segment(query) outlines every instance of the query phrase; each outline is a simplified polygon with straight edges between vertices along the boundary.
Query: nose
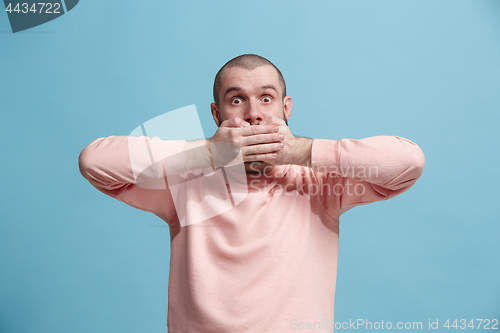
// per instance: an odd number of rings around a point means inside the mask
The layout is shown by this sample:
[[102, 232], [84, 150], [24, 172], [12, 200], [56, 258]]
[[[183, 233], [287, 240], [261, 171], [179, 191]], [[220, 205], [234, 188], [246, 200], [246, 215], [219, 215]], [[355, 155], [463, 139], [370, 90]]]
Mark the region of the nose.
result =
[[262, 113], [257, 102], [252, 100], [247, 104], [247, 107], [244, 116], [244, 120], [251, 124], [252, 125], [256, 125], [260, 123], [264, 118]]

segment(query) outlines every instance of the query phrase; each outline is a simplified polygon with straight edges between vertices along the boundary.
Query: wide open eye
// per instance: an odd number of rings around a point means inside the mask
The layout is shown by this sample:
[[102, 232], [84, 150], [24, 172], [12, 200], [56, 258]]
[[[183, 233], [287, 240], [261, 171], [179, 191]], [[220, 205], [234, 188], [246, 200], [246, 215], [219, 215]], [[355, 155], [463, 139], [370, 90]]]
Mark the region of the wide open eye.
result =
[[244, 100], [240, 97], [234, 97], [231, 99], [231, 103], [237, 105], [241, 104], [243, 101]]
[[267, 96], [262, 97], [262, 102], [266, 103], [270, 103], [272, 101], [272, 97], [267, 95]]

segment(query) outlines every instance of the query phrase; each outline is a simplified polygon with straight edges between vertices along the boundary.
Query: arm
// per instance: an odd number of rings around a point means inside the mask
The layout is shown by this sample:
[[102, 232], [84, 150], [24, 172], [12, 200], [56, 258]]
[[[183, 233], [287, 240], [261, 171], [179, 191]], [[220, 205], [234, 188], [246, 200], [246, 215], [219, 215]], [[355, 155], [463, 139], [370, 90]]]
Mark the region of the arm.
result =
[[[402, 193], [410, 188], [422, 174], [425, 162], [425, 158], [421, 149], [414, 143], [407, 139], [395, 136], [378, 136], [357, 140], [352, 139], [332, 140], [315, 139], [312, 145], [311, 154], [311, 165], [314, 171], [321, 177], [331, 177], [332, 173], [336, 177], [337, 184], [341, 184], [344, 191], [339, 199], [338, 207], [340, 215], [354, 206], [391, 198]], [[354, 192], [356, 185], [359, 190]]]
[[[244, 159], [273, 158], [269, 153], [277, 149], [277, 134], [272, 130], [273, 126], [254, 128], [239, 126], [242, 119], [233, 119], [224, 122], [225, 126], [219, 128], [213, 138], [206, 140], [184, 141], [185, 140], [167, 141], [156, 137], [110, 136], [97, 139], [82, 150], [79, 157], [80, 173], [98, 190], [133, 207], [154, 213], [169, 223], [178, 218], [181, 219], [187, 200], [186, 195], [196, 195], [206, 190], [200, 181], [189, 182], [212, 172], [217, 167], [226, 167], [231, 162], [244, 171], [243, 160], [238, 158], [241, 146]], [[256, 149], [255, 142], [263, 145], [259, 151], [260, 155], [255, 155]], [[176, 209], [181, 208], [181, 217], [176, 214]]]
[[265, 120], [270, 124], [277, 124], [284, 135], [284, 148], [277, 153], [277, 158], [270, 163], [277, 164], [293, 164], [311, 167], [315, 173], [320, 186], [327, 185], [322, 193], [326, 193], [324, 205], [327, 210], [338, 212], [339, 216], [346, 211], [357, 205], [388, 199], [402, 193], [411, 187], [422, 174], [425, 162], [425, 158], [421, 149], [414, 143], [407, 139], [395, 136], [381, 136], [371, 137], [359, 140], [350, 139], [334, 140], [313, 139], [296, 137], [291, 133], [284, 121], [275, 117], [270, 117]]
[[[185, 148], [184, 140], [174, 141], [163, 141], [156, 137], [151, 139], [144, 136], [140, 137], [122, 136], [110, 136], [97, 139], [84, 148], [80, 154], [78, 161], [81, 174], [96, 188], [107, 195], [126, 203], [136, 208], [154, 213], [163, 219], [168, 223], [175, 219], [175, 210], [165, 175], [168, 167], [168, 172], [182, 172], [187, 168], [181, 154]], [[165, 169], [165, 164], [161, 160], [165, 157], [178, 155], [177, 163], [170, 163]]]

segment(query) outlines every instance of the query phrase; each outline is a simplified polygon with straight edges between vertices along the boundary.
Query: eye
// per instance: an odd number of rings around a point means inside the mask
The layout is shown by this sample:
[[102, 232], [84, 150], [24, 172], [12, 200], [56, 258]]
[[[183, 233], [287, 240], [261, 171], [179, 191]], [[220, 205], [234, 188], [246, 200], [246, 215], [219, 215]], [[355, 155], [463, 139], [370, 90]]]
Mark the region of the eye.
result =
[[272, 97], [270, 96], [265, 96], [261, 99], [262, 101], [262, 102], [266, 103], [270, 103], [272, 101]]
[[241, 104], [243, 101], [241, 97], [234, 97], [231, 99], [231, 103], [237, 105]]

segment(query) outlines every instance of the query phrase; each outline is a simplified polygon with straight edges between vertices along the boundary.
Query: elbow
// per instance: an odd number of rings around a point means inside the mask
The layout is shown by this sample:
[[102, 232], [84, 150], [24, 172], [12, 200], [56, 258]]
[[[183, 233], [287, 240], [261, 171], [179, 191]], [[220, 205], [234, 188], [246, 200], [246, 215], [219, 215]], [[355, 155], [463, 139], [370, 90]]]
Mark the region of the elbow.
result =
[[406, 170], [395, 179], [394, 185], [387, 187], [391, 190], [391, 194], [387, 197], [393, 197], [402, 193], [412, 187], [422, 174], [425, 166], [425, 156], [423, 152], [418, 145], [415, 144], [408, 140], [403, 139], [411, 143], [411, 147], [406, 150], [406, 154], [404, 154], [406, 162]]
[[78, 157], [78, 164], [79, 170], [81, 174], [84, 178], [88, 179], [90, 175], [91, 165], [91, 153], [88, 146], [87, 145], [80, 153]]
[[88, 180], [95, 179], [92, 175], [92, 170], [94, 170], [98, 164], [97, 159], [95, 148], [101, 141], [106, 138], [100, 138], [95, 140], [84, 148], [80, 153], [78, 157], [78, 162], [79, 170], [82, 176]]
[[418, 178], [422, 175], [425, 165], [425, 156], [421, 148], [416, 145], [414, 156], [414, 164], [415, 172]]
[[425, 165], [425, 156], [422, 150], [418, 145], [411, 141], [401, 137], [397, 138], [402, 141], [406, 146], [406, 153], [408, 164], [408, 169], [410, 172], [412, 178], [416, 180], [422, 175]]

